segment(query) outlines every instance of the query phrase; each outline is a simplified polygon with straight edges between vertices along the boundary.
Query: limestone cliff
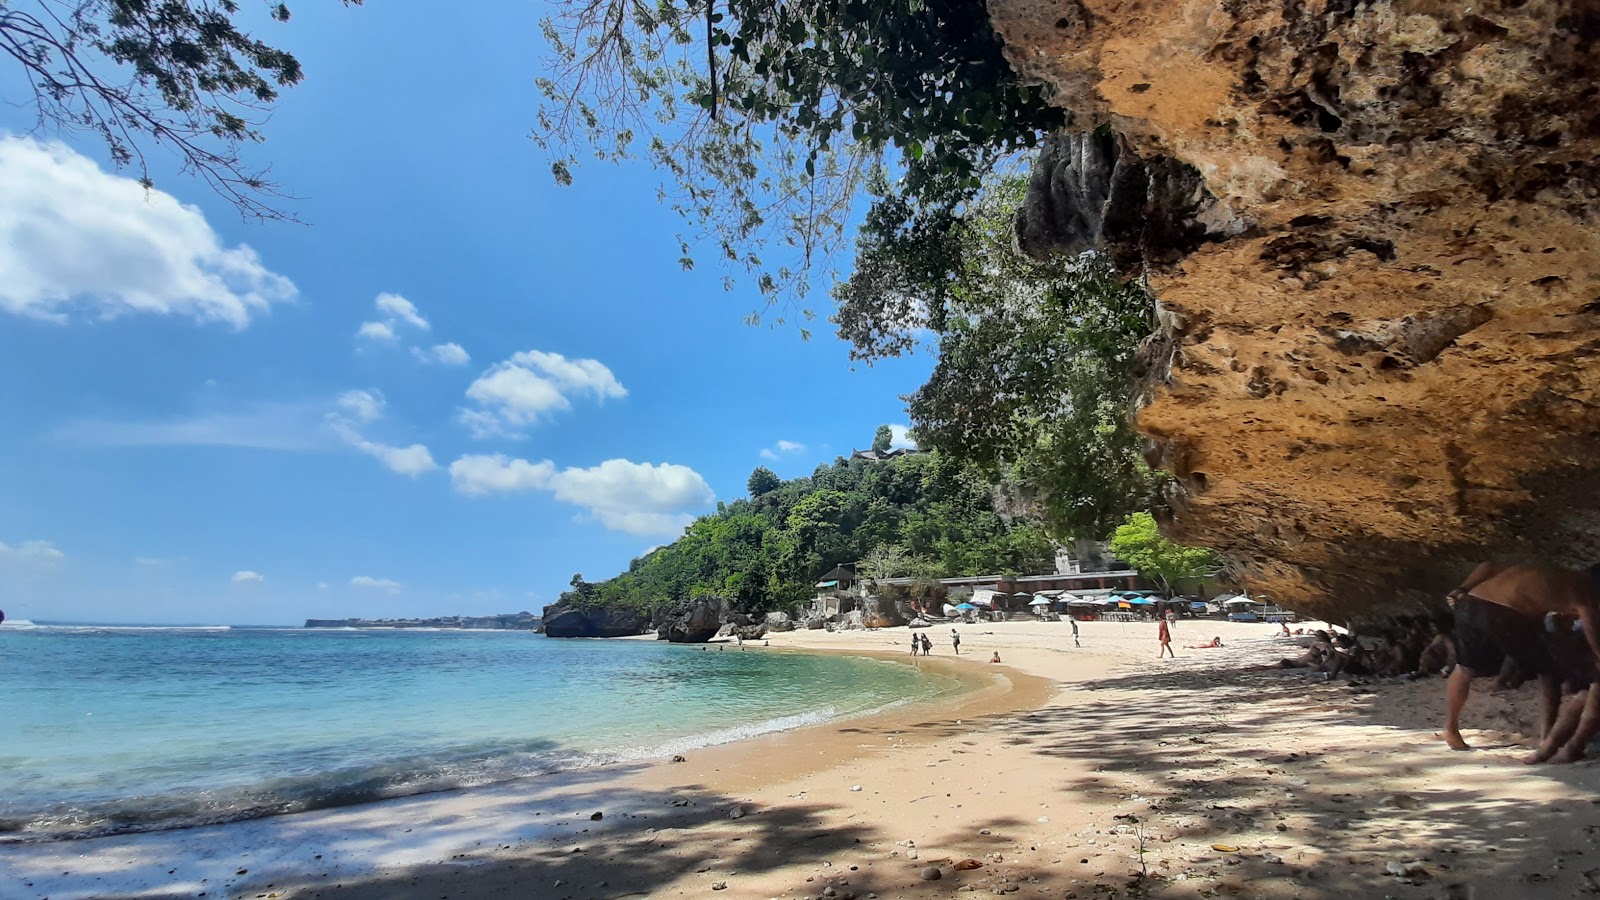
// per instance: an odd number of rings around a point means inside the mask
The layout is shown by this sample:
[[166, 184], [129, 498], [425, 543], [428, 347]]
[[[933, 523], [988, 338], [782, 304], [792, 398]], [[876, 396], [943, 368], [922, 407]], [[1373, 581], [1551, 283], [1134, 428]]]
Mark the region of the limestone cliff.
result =
[[1316, 613], [1355, 618], [1439, 594], [1481, 557], [1533, 557], [1578, 564], [1600, 560], [1600, 238], [1595, 205], [1600, 173], [1600, 7], [1575, 0], [1265, 2], [1261, 0], [989, 0], [991, 15], [1018, 70], [1052, 87], [1079, 137], [1062, 137], [1042, 165], [1018, 237], [1028, 249], [1101, 245], [1125, 262], [1142, 256], [1163, 318], [1139, 425], [1184, 487], [1169, 535], [1227, 550], [1249, 585]]

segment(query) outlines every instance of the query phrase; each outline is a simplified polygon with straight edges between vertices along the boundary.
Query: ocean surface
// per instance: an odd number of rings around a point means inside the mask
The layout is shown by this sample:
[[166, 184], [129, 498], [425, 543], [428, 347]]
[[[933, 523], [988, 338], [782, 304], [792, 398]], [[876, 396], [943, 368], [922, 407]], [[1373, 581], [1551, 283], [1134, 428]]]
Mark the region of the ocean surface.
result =
[[9, 621], [0, 626], [0, 844], [162, 829], [334, 807], [618, 762], [662, 757], [704, 746], [865, 713], [958, 691], [957, 680], [887, 660], [636, 641], [550, 639], [524, 632], [55, 626]]

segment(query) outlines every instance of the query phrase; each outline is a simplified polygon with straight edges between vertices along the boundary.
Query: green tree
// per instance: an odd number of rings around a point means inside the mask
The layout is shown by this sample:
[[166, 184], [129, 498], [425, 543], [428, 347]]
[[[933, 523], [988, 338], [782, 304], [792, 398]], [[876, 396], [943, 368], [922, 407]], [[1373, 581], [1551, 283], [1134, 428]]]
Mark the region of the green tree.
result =
[[911, 571], [912, 561], [904, 547], [896, 544], [881, 544], [872, 548], [859, 562], [858, 574], [863, 580], [873, 583], [886, 579], [904, 576]]
[[[827, 267], [847, 249], [845, 232], [856, 202], [875, 184], [879, 193], [911, 196], [919, 209], [946, 210], [967, 200], [996, 161], [1036, 143], [1042, 134], [1065, 124], [1068, 115], [1037, 86], [1024, 83], [1006, 61], [983, 0], [818, 0], [811, 2], [660, 0], [562, 0], [543, 29], [553, 55], [538, 86], [544, 96], [535, 136], [551, 152], [556, 180], [567, 183], [580, 159], [620, 160], [641, 152], [672, 182], [661, 191], [719, 256], [751, 273], [764, 296], [803, 296], [813, 266]], [[894, 185], [875, 175], [887, 166], [904, 174]], [[694, 265], [685, 241], [683, 263]]]
[[762, 466], [753, 470], [747, 481], [747, 490], [752, 498], [756, 498], [775, 490], [782, 484], [781, 479], [771, 470]]
[[[151, 184], [146, 154], [152, 144], [175, 154], [183, 170], [198, 177], [246, 215], [264, 218], [290, 217], [275, 204], [280, 195], [262, 170], [252, 170], [241, 158], [242, 145], [263, 141], [262, 127], [281, 88], [299, 84], [304, 74], [296, 57], [256, 39], [236, 22], [241, 10], [235, 0], [8, 0], [0, 3], [0, 55], [11, 57], [32, 92], [33, 109], [40, 123], [54, 129], [90, 131], [104, 142], [116, 167], [134, 167], [147, 187]], [[287, 23], [291, 13], [284, 3], [268, 3], [270, 19]]]
[[856, 358], [870, 361], [912, 352], [921, 335], [933, 335], [939, 359], [929, 381], [907, 398], [920, 445], [976, 462], [996, 479], [1009, 479], [1038, 502], [1052, 531], [1064, 537], [1101, 537], [1133, 510], [1152, 508], [1159, 500], [1160, 477], [1145, 465], [1132, 419], [1136, 350], [1152, 328], [1153, 300], [1139, 285], [1120, 282], [1104, 259], [1091, 255], [1036, 262], [1013, 250], [1010, 224], [1027, 185], [1019, 176], [990, 179], [978, 201], [936, 233], [911, 223], [911, 210], [880, 207], [871, 214], [860, 238], [855, 273], [835, 289], [838, 310], [833, 320]]
[[1208, 549], [1183, 546], [1170, 541], [1161, 535], [1153, 516], [1147, 512], [1137, 512], [1128, 517], [1127, 521], [1116, 529], [1110, 542], [1110, 549], [1115, 556], [1132, 566], [1142, 575], [1157, 581], [1170, 597], [1175, 582], [1207, 577], [1218, 572], [1218, 562], [1214, 553]]
[[880, 453], [887, 451], [891, 448], [893, 439], [892, 430], [888, 425], [880, 425], [876, 430], [874, 438], [872, 442], [871, 449]]

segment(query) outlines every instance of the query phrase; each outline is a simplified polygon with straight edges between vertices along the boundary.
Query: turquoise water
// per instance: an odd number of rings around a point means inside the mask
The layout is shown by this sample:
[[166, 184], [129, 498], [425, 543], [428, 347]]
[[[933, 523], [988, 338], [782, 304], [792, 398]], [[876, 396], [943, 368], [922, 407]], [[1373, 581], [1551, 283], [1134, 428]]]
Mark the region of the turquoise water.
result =
[[959, 689], [956, 680], [890, 661], [733, 648], [721, 650], [643, 641], [562, 640], [515, 632], [258, 629], [193, 629], [7, 625], [0, 637], [0, 842], [156, 829], [272, 815], [500, 781], [565, 769], [654, 757], [928, 698]]

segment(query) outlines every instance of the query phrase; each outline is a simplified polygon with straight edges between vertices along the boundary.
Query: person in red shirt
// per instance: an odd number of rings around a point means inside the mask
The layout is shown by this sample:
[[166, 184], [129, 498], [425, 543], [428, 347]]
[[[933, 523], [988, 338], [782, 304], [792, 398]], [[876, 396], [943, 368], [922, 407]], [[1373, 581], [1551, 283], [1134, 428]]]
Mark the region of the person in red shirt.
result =
[[1159, 627], [1158, 638], [1160, 645], [1160, 649], [1158, 652], [1158, 659], [1164, 655], [1175, 658], [1175, 654], [1171, 647], [1171, 637], [1169, 625], [1167, 619], [1163, 617], [1159, 621]]

